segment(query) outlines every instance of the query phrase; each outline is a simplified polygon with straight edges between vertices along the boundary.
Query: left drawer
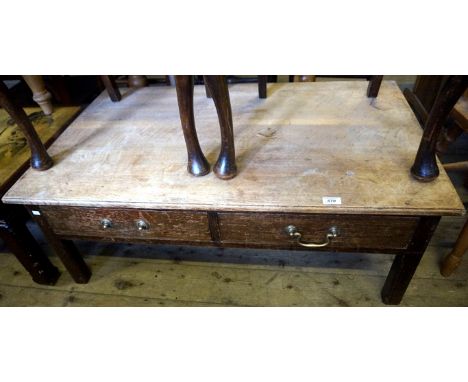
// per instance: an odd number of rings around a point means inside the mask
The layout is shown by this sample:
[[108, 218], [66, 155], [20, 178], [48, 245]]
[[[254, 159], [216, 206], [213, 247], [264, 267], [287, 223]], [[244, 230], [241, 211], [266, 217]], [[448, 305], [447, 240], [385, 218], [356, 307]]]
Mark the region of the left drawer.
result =
[[207, 212], [189, 211], [106, 208], [41, 206], [40, 209], [56, 234], [66, 236], [118, 239], [162, 240], [188, 242], [211, 242], [208, 220]]

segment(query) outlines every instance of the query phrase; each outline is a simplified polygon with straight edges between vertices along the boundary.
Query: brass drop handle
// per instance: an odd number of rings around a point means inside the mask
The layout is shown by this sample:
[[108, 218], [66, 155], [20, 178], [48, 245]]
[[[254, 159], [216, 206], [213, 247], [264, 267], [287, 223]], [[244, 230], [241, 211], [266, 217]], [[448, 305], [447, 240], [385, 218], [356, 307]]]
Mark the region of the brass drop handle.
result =
[[112, 221], [109, 219], [105, 218], [100, 221], [102, 222], [100, 222], [103, 229], [108, 229], [112, 227]]
[[322, 243], [310, 243], [301, 241], [302, 234], [300, 233], [294, 225], [289, 225], [286, 227], [286, 231], [290, 237], [294, 238], [299, 245], [306, 247], [313, 248], [324, 247], [330, 244], [333, 239], [339, 236], [339, 232], [338, 228], [334, 226], [330, 227], [326, 236], [326, 241]]

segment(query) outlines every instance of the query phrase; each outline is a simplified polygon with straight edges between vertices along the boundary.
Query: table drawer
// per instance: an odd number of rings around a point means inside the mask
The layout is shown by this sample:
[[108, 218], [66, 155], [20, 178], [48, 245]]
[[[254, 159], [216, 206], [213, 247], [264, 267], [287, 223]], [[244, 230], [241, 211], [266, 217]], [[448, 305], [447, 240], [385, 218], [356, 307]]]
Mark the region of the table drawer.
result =
[[[170, 240], [188, 242], [210, 242], [211, 238], [207, 216], [207, 212], [185, 211], [143, 210], [133, 209], [101, 208], [64, 207], [54, 206], [41, 206], [41, 212], [46, 218], [56, 234], [63, 235], [90, 237], [97, 237], [117, 239], [145, 239]], [[137, 225], [140, 220], [147, 225], [142, 227]], [[108, 227], [104, 227], [106, 220]]]
[[292, 225], [302, 234], [301, 241], [315, 243], [324, 243], [328, 232], [331, 227], [336, 227], [340, 234], [330, 242], [325, 248], [335, 248], [355, 250], [362, 249], [403, 249], [407, 247], [419, 221], [419, 217], [336, 215], [285, 214], [261, 213], [219, 213], [218, 218], [220, 239], [223, 244], [246, 244], [273, 246], [279, 248], [302, 248], [295, 239], [289, 236], [286, 227]]

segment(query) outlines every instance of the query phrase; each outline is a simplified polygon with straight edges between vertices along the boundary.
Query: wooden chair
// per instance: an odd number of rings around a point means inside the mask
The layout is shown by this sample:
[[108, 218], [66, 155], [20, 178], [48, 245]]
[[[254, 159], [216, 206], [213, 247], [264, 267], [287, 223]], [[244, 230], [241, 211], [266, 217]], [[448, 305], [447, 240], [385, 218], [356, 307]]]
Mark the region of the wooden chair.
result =
[[[15, 205], [5, 205], [0, 200], [0, 236], [11, 253], [13, 253], [18, 260], [29, 273], [34, 281], [40, 284], [50, 285], [54, 285], [59, 276], [59, 271], [49, 260], [27, 228], [25, 223], [28, 219], [28, 214], [26, 210], [23, 206]], [[52, 161], [48, 155], [45, 148], [32, 124], [23, 109], [14, 103], [9, 95], [7, 87], [0, 80], [0, 106], [11, 116], [23, 133], [26, 138], [29, 147], [31, 151], [31, 167], [37, 170], [45, 170], [52, 165]], [[26, 162], [19, 162], [11, 173], [4, 178], [0, 179], [0, 198], [21, 175], [24, 169]]]
[[50, 168], [53, 164], [53, 162], [46, 150], [32, 124], [23, 109], [14, 103], [8, 94], [8, 90], [3, 81], [0, 81], [0, 106], [6, 110], [19, 126], [26, 139], [31, 152], [30, 164], [33, 169], [42, 171]]
[[[460, 136], [463, 131], [468, 132], [468, 89], [454, 107], [449, 116], [452, 120], [438, 140], [436, 147], [438, 152], [445, 152], [450, 144], [454, 142], [456, 138]], [[446, 277], [450, 276], [459, 266], [465, 253], [468, 248], [468, 220], [467, 220], [452, 250], [444, 259], [441, 265], [441, 274]], [[463, 171], [468, 173], [468, 160], [461, 162], [443, 164], [446, 171]], [[468, 182], [465, 180], [465, 187], [468, 187]]]
[[[233, 130], [232, 114], [228, 88], [225, 76], [215, 75], [204, 76], [205, 85], [214, 102], [218, 115], [221, 133], [221, 149], [216, 163], [213, 169], [216, 176], [225, 180], [233, 178], [237, 173], [237, 169], [235, 159], [235, 152]], [[179, 75], [175, 77], [176, 79], [176, 87], [178, 103], [182, 127], [187, 150], [188, 160], [187, 171], [194, 176], [202, 176], [208, 174], [210, 170], [210, 166], [203, 153], [200, 146], [196, 130], [193, 108], [193, 95], [194, 87], [193, 76], [183, 75]], [[121, 94], [115, 81], [115, 78], [111, 76], [101, 76], [103, 82], [112, 101], [117, 102], [121, 100]]]
[[428, 182], [437, 178], [439, 171], [436, 160], [436, 149], [438, 140], [445, 122], [447, 118], [462, 95], [466, 90], [468, 86], [468, 76], [453, 75], [447, 77], [444, 81], [439, 91], [424, 125], [424, 131], [416, 156], [413, 166], [411, 168], [411, 173], [415, 179], [424, 182]]
[[[372, 98], [377, 97], [379, 92], [383, 77], [382, 75], [371, 75], [367, 76], [342, 76], [345, 77], [353, 77], [364, 78], [368, 79], [369, 83], [367, 91], [367, 97]], [[267, 86], [268, 76], [258, 76], [259, 98], [267, 98]], [[291, 75], [289, 78], [290, 82], [314, 82], [316, 77], [317, 76], [311, 75]], [[342, 77], [340, 76], [329, 76], [332, 77]]]

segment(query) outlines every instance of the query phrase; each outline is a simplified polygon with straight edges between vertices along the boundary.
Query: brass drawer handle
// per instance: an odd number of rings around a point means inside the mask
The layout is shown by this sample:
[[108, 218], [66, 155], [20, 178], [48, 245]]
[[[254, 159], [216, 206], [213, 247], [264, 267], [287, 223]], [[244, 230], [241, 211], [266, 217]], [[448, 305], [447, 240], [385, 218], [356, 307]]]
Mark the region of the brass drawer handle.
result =
[[107, 229], [112, 228], [112, 221], [109, 219], [105, 218], [100, 221], [102, 222], [100, 222], [103, 229]]
[[338, 228], [334, 226], [330, 227], [326, 236], [326, 241], [322, 243], [310, 243], [301, 241], [302, 234], [300, 233], [294, 225], [287, 225], [286, 230], [290, 237], [294, 238], [298, 244], [302, 246], [311, 248], [324, 247], [330, 244], [332, 239], [336, 238], [339, 234]]

